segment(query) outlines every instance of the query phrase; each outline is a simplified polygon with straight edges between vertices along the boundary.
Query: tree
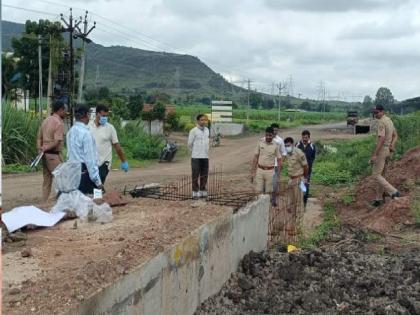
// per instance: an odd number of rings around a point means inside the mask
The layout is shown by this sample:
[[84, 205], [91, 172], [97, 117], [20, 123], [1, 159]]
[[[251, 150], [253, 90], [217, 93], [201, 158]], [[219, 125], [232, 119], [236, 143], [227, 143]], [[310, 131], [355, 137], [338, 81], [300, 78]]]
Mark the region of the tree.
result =
[[301, 109], [304, 110], [310, 111], [312, 108], [311, 103], [308, 101], [306, 100], [302, 102], [300, 106]]
[[262, 106], [265, 109], [272, 109], [274, 107], [274, 103], [273, 99], [269, 98], [271, 99], [264, 99]]
[[110, 91], [108, 87], [100, 87], [97, 94], [97, 97], [101, 99], [105, 99], [110, 97]]
[[287, 98], [282, 98], [280, 103], [282, 108], [284, 109], [285, 108], [290, 109], [288, 108], [292, 108], [292, 105], [289, 97], [285, 97]]
[[394, 104], [395, 102], [395, 100], [389, 88], [385, 87], [380, 87], [377, 92], [376, 95], [375, 101], [375, 105], [381, 105], [385, 108], [390, 106]]
[[366, 95], [363, 100], [362, 107], [362, 113], [365, 114], [369, 114], [373, 106], [373, 102], [372, 98], [368, 95]]
[[16, 84], [20, 77], [20, 73], [17, 70], [17, 62], [16, 58], [14, 58], [12, 54], [3, 53], [2, 56], [2, 96], [8, 99], [14, 99], [15, 93], [11, 92], [16, 88]]
[[249, 98], [250, 100], [250, 106], [255, 109], [257, 109], [262, 105], [263, 101], [262, 97], [260, 93], [251, 93]]
[[366, 106], [371, 106], [372, 104], [372, 98], [368, 95], [366, 95], [363, 100], [363, 105]]
[[130, 120], [131, 119], [136, 119], [140, 117], [140, 114], [143, 108], [143, 105], [144, 103], [142, 95], [133, 95], [135, 96], [130, 96], [128, 102], [127, 106], [129, 113]]
[[[43, 86], [47, 86], [48, 73], [50, 54], [50, 40], [54, 42], [55, 47], [59, 46], [63, 43], [63, 39], [61, 35], [61, 26], [59, 22], [53, 22], [46, 20], [41, 20], [39, 22], [30, 21], [28, 20], [25, 24], [25, 30], [21, 37], [22, 38], [12, 38], [12, 47], [14, 52], [14, 56], [19, 59], [17, 66], [17, 71], [21, 73], [20, 82], [20, 86], [24, 89], [30, 91], [30, 94], [38, 96], [38, 84], [39, 78], [38, 69], [39, 65], [38, 58], [38, 35], [41, 35], [42, 43], [41, 49], [42, 59], [42, 76]], [[53, 66], [58, 67], [55, 63]]]

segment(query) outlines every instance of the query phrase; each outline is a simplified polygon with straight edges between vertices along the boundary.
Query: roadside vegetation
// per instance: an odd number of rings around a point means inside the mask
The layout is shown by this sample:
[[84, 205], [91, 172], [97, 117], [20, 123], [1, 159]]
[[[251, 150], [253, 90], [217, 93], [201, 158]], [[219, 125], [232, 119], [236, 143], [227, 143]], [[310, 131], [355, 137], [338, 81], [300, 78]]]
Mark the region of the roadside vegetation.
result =
[[[350, 188], [350, 192], [341, 197], [341, 202], [346, 205], [352, 204], [354, 198], [351, 192], [351, 187], [363, 177], [371, 173], [371, 164], [368, 163], [376, 142], [376, 137], [373, 135], [362, 139], [348, 140], [320, 141], [316, 142], [317, 150], [317, 158], [314, 164], [313, 173], [311, 183], [338, 189], [343, 187]], [[420, 111], [402, 116], [393, 116], [392, 118], [400, 138], [397, 143], [396, 150], [392, 157], [394, 159], [399, 159], [404, 153], [413, 148], [420, 145]], [[327, 199], [323, 207], [324, 214], [323, 221], [309, 237], [301, 240], [300, 246], [305, 247], [313, 247], [318, 245], [321, 241], [327, 237], [332, 230], [340, 224], [334, 203]], [[416, 198], [412, 206], [412, 211], [417, 223], [420, 223], [420, 198]], [[368, 235], [367, 241], [375, 240], [375, 238]]]

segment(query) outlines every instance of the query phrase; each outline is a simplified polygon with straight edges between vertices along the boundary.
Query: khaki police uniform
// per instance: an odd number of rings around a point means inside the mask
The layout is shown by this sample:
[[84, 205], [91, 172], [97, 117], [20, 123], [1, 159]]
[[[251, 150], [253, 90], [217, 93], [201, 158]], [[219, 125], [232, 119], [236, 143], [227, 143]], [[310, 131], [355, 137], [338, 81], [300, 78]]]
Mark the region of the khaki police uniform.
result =
[[255, 150], [255, 155], [258, 155], [258, 163], [256, 177], [255, 179], [256, 183], [256, 191], [262, 193], [271, 193], [273, 190], [273, 185], [274, 163], [275, 159], [281, 158], [281, 155], [279, 151], [279, 146], [273, 141], [269, 143], [265, 141], [265, 137], [264, 139], [260, 140]]
[[64, 144], [64, 123], [62, 119], [57, 114], [53, 114], [45, 119], [42, 123], [40, 128], [38, 132], [38, 140], [41, 145], [48, 145], [55, 141], [59, 140], [59, 145], [51, 150], [44, 153], [42, 160], [43, 170], [43, 184], [42, 188], [43, 192], [43, 201], [47, 201], [51, 192], [53, 177], [52, 173], [59, 164], [63, 162], [61, 154]]
[[377, 185], [376, 190], [376, 199], [378, 200], [382, 199], [384, 191], [390, 195], [391, 195], [398, 190], [390, 184], [383, 176], [386, 171], [387, 161], [391, 154], [390, 151], [390, 146], [392, 142], [392, 136], [395, 129], [393, 123], [390, 118], [384, 115], [378, 120], [377, 135], [385, 138], [385, 141], [382, 147], [378, 153], [376, 161], [373, 165], [372, 175], [376, 181]]
[[286, 230], [289, 235], [296, 235], [300, 226], [303, 214], [303, 193], [300, 188], [300, 183], [303, 178], [304, 172], [304, 167], [308, 165], [306, 157], [303, 151], [295, 147], [294, 146], [292, 153], [287, 155], [286, 161], [287, 165], [288, 175], [289, 177], [287, 190], [286, 215]]

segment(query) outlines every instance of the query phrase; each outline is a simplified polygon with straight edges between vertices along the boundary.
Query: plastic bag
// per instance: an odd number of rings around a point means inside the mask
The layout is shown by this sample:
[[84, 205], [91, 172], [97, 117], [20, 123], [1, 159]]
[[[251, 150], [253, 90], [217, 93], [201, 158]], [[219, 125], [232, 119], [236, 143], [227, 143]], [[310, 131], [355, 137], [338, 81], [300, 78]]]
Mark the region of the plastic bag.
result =
[[300, 186], [300, 190], [304, 193], [306, 193], [307, 189], [304, 181], [302, 179], [300, 182], [299, 188]]
[[62, 192], [67, 193], [75, 190], [79, 187], [81, 179], [81, 163], [76, 161], [69, 161], [62, 163], [57, 167], [52, 173], [54, 176], [54, 187], [57, 192]]
[[87, 219], [88, 215], [90, 211], [95, 205], [92, 199], [82, 194], [79, 190], [75, 190], [68, 193], [62, 193], [58, 198], [57, 202], [51, 210], [52, 213], [63, 212], [74, 212], [79, 218], [83, 220]]
[[89, 212], [88, 217], [88, 221], [91, 221], [101, 223], [107, 223], [112, 221], [112, 210], [109, 204], [105, 203], [98, 205], [94, 203], [93, 207]]

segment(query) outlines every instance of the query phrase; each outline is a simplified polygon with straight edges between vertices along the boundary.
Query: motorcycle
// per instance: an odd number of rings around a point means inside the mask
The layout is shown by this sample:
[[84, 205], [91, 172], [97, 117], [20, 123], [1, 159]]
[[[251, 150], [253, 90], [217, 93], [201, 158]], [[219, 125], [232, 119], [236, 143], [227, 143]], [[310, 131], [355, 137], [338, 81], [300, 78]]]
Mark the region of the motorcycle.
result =
[[221, 138], [222, 136], [220, 132], [217, 132], [212, 139], [212, 146], [215, 147], [219, 146], [221, 141]]
[[176, 141], [172, 141], [167, 139], [165, 147], [163, 148], [161, 153], [160, 155], [159, 162], [165, 162], [163, 161], [170, 162], [174, 159], [174, 158], [177, 151], [177, 145]]

